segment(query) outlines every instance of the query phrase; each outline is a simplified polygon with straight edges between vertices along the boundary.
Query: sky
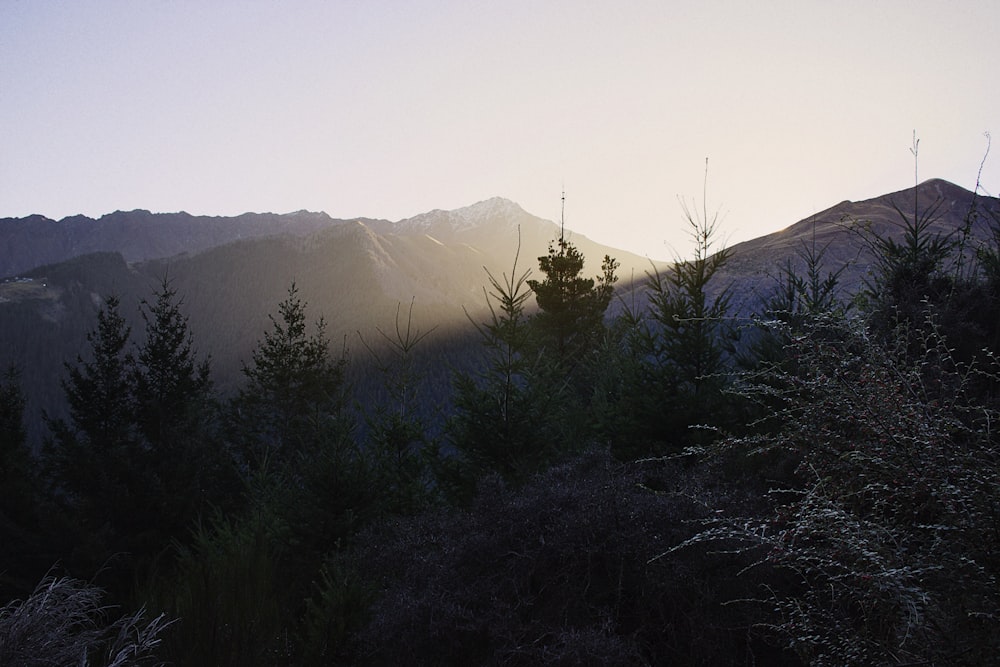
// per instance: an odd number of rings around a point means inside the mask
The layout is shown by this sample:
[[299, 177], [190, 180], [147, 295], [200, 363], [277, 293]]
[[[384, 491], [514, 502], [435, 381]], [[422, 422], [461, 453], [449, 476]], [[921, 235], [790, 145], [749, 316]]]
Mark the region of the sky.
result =
[[403, 219], [434, 209], [456, 209], [496, 195], [511, 199], [533, 214], [558, 222], [565, 191], [565, 226], [594, 240], [658, 260], [685, 256], [691, 244], [682, 204], [718, 217], [719, 241], [731, 244], [773, 232], [846, 199], [862, 200], [939, 177], [973, 190], [979, 173], [983, 193], [1000, 194], [1000, 141], [987, 156], [988, 132], [1000, 133], [1000, 94], [995, 68], [1000, 59], [1000, 1], [716, 1], [461, 0], [109, 1], [0, 0], [0, 217], [89, 215], [136, 209], [209, 215], [313, 210], [339, 218]]

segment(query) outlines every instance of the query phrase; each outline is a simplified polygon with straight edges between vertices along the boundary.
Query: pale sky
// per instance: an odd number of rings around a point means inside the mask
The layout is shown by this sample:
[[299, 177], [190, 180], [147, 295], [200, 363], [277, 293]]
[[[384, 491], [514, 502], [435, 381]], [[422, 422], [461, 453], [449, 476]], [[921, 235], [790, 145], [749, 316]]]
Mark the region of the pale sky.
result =
[[[559, 220], [561, 190], [566, 189], [566, 226], [603, 243], [662, 260], [689, 250], [679, 198], [701, 201], [705, 159], [709, 158], [708, 203], [724, 215], [721, 230], [731, 244], [777, 230], [845, 199], [860, 200], [913, 185], [912, 132], [919, 137], [919, 180], [940, 176], [972, 190], [986, 146], [985, 132], [1000, 133], [1000, 88], [998, 84], [1000, 1], [717, 1], [708, 0], [479, 2], [472, 0], [407, 1], [91, 1], [0, 0], [0, 217], [42, 214], [55, 219], [79, 213], [95, 217], [120, 209], [216, 215], [308, 209], [340, 217], [406, 218], [436, 208], [453, 209], [499, 195], [546, 219]], [[1000, 134], [981, 179], [987, 194], [1000, 193]]]

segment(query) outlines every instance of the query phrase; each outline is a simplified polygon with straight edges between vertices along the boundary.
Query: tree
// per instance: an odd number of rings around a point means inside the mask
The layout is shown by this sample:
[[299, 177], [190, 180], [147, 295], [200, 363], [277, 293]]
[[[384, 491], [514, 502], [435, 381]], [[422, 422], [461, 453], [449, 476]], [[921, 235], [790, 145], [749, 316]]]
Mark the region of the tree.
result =
[[554, 244], [549, 245], [548, 255], [538, 258], [539, 268], [545, 276], [544, 280], [526, 280], [534, 294], [540, 311], [535, 317], [533, 323], [542, 347], [551, 347], [560, 363], [573, 365], [593, 347], [603, 327], [603, 318], [613, 294], [618, 262], [606, 255], [602, 264], [602, 274], [595, 279], [581, 277], [585, 259], [580, 251], [561, 236]]
[[415, 348], [434, 330], [422, 332], [413, 328], [413, 302], [411, 301], [405, 326], [400, 323], [400, 306], [397, 306], [394, 335], [387, 334], [380, 328], [376, 328], [384, 343], [381, 349], [365, 341], [359, 332], [360, 337], [382, 379], [384, 400], [373, 407], [366, 416], [367, 436], [366, 455], [372, 460], [384, 498], [384, 505], [393, 513], [411, 513], [423, 508], [430, 496], [431, 482], [429, 475], [428, 464], [436, 453], [425, 414], [420, 410], [429, 408], [418, 403], [418, 374], [415, 365]]
[[36, 579], [33, 569], [50, 567], [52, 563], [38, 563], [40, 521], [42, 512], [39, 508], [38, 482], [33, 457], [27, 445], [23, 418], [25, 401], [21, 388], [19, 369], [12, 366], [0, 378], [0, 490], [0, 563], [4, 564], [0, 587], [0, 600], [4, 599], [7, 588], [12, 584], [23, 593], [28, 581]]
[[23, 418], [25, 402], [20, 383], [20, 371], [12, 365], [0, 379], [0, 475], [20, 467], [22, 460], [28, 455], [25, 449], [26, 439]]
[[140, 313], [145, 325], [145, 339], [137, 351], [129, 376], [134, 387], [135, 409], [138, 430], [148, 450], [150, 482], [159, 499], [158, 523], [167, 534], [176, 538], [195, 517], [204, 502], [224, 502], [228, 464], [214, 432], [215, 406], [208, 359], [199, 361], [193, 347], [193, 337], [188, 327], [188, 320], [180, 310], [183, 301], [164, 277], [151, 305], [146, 299], [140, 302]]
[[138, 533], [142, 527], [139, 519], [147, 488], [145, 476], [145, 451], [141, 444], [135, 419], [135, 402], [131, 379], [132, 357], [126, 349], [131, 332], [119, 310], [119, 298], [108, 296], [98, 314], [98, 327], [87, 335], [91, 350], [89, 360], [78, 355], [76, 365], [65, 364], [68, 376], [62, 383], [69, 409], [69, 420], [46, 418], [53, 437], [47, 441], [45, 455], [55, 493], [82, 523], [81, 527], [95, 533], [104, 529], [120, 536]]
[[306, 304], [300, 299], [296, 285], [291, 283], [287, 298], [278, 305], [278, 316], [270, 315], [271, 327], [252, 353], [251, 363], [242, 367], [247, 382], [234, 401], [234, 430], [243, 441], [239, 445], [245, 451], [246, 463], [255, 470], [271, 459], [281, 467], [288, 464], [305, 451], [344, 437], [348, 429], [344, 407], [344, 373], [346, 358], [332, 359], [323, 318], [316, 321], [312, 335], [307, 331]]
[[[959, 244], [957, 232], [935, 232], [932, 227], [945, 200], [939, 198], [922, 210], [920, 203], [920, 189], [917, 175], [918, 141], [914, 133], [913, 144], [910, 150], [914, 160], [914, 182], [912, 212], [905, 212], [902, 205], [894, 201], [889, 202], [898, 217], [895, 227], [901, 234], [900, 241], [862, 227], [863, 239], [875, 256], [873, 276], [867, 281], [862, 295], [873, 331], [889, 340], [897, 334], [900, 323], [914, 333], [921, 330], [931, 314], [943, 315], [954, 293], [957, 275], [948, 274], [947, 266]], [[912, 353], [918, 355], [920, 350], [913, 348]]]
[[140, 311], [145, 327], [145, 340], [138, 350], [131, 373], [135, 388], [137, 421], [141, 433], [154, 451], [162, 450], [169, 455], [172, 449], [199, 437], [199, 431], [205, 428], [212, 397], [212, 383], [210, 377], [210, 365], [207, 359], [199, 361], [192, 347], [192, 335], [188, 327], [188, 319], [180, 311], [183, 302], [165, 277], [155, 295], [155, 303], [141, 300]]
[[120, 312], [120, 302], [117, 296], [108, 296], [98, 314], [98, 329], [87, 334], [87, 340], [91, 347], [91, 357], [88, 361], [78, 354], [76, 365], [64, 364], [69, 377], [62, 384], [68, 402], [70, 422], [77, 435], [96, 452], [110, 451], [135, 442], [136, 426], [133, 416], [135, 411], [130, 375], [133, 358], [126, 348], [132, 332]]
[[461, 457], [456, 460], [446, 460], [441, 481], [443, 486], [466, 498], [474, 491], [474, 481], [487, 472], [498, 472], [508, 479], [521, 479], [550, 460], [562, 445], [559, 434], [562, 399], [566, 393], [565, 384], [543, 387], [539, 377], [541, 371], [538, 355], [530, 352], [530, 320], [525, 311], [525, 304], [532, 293], [526, 288], [530, 269], [518, 274], [516, 253], [510, 276], [504, 273], [501, 280], [486, 270], [491, 289], [483, 288], [490, 311], [490, 320], [482, 323], [469, 319], [479, 332], [485, 352], [484, 368], [478, 375], [458, 374], [455, 378], [455, 412], [448, 429], [451, 440]]
[[682, 207], [694, 245], [694, 258], [678, 259], [664, 273], [656, 269], [647, 273], [648, 317], [642, 321], [636, 337], [639, 354], [643, 361], [634, 399], [640, 407], [641, 421], [652, 426], [651, 439], [661, 442], [668, 437], [681, 446], [693, 437], [687, 430], [691, 425], [724, 422], [721, 390], [727, 382], [734, 332], [727, 319], [730, 307], [731, 293], [729, 286], [715, 287], [714, 280], [731, 256], [729, 248], [715, 249], [719, 213], [709, 216], [704, 198], [702, 212], [690, 208], [682, 201]]
[[753, 368], [763, 363], [776, 363], [786, 358], [785, 349], [789, 342], [788, 332], [799, 333], [807, 329], [814, 332], [822, 320], [839, 323], [853, 309], [853, 303], [843, 301], [839, 296], [840, 276], [848, 266], [844, 265], [834, 271], [823, 273], [823, 260], [829, 245], [818, 248], [814, 237], [810, 243], [803, 241], [797, 253], [798, 262], [805, 268], [801, 274], [790, 258], [775, 279], [775, 288], [765, 303], [762, 316], [755, 319], [756, 328], [750, 333], [754, 337], [739, 360], [746, 368]]

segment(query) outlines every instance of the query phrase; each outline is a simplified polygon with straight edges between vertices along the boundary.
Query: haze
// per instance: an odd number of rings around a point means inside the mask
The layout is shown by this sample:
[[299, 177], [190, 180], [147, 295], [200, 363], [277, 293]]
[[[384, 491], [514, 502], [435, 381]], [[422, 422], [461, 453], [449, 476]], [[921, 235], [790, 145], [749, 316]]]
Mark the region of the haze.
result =
[[[469, 2], [0, 2], [0, 217], [42, 214], [56, 219], [80, 213], [92, 216], [134, 208], [216, 215], [309, 209], [340, 217], [406, 218], [435, 208], [458, 208], [496, 195], [512, 199], [533, 214], [558, 221], [562, 189], [566, 191], [566, 226], [600, 242], [664, 260], [689, 248], [678, 197], [701, 204], [705, 159], [709, 158], [708, 208], [723, 213], [722, 231], [730, 243], [769, 233], [845, 199], [860, 200], [914, 185], [913, 132], [919, 137], [919, 179], [942, 177], [972, 190], [1000, 105], [992, 69], [999, 56], [1000, 2]], [[1000, 165], [987, 157], [981, 183], [988, 195], [1000, 191]]]

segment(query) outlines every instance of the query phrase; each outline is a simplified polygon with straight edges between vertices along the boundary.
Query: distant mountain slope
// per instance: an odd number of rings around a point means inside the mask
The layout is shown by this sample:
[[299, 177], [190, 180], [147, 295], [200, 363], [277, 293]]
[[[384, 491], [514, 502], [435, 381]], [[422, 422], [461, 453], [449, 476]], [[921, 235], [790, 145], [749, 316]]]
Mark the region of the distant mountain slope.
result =
[[[165, 275], [182, 297], [197, 350], [212, 357], [215, 380], [224, 393], [240, 383], [240, 367], [269, 325], [268, 320], [294, 280], [314, 319], [323, 316], [335, 350], [344, 345], [360, 364], [369, 358], [359, 333], [369, 345], [383, 342], [378, 330], [394, 333], [396, 311], [414, 305], [414, 327], [434, 333], [426, 341], [438, 359], [428, 371], [438, 385], [446, 385], [451, 366], [462, 365], [471, 331], [468, 316], [480, 321], [486, 317], [486, 268], [497, 276], [511, 272], [521, 237], [517, 271], [537, 270], [537, 259], [559, 233], [558, 226], [529, 214], [514, 203], [497, 198], [454, 211], [434, 211], [396, 223], [379, 220], [334, 221], [320, 214], [299, 214], [265, 220], [227, 219], [232, 229], [221, 229], [219, 219], [161, 217], [143, 213], [119, 216], [117, 237], [106, 216], [95, 223], [102, 231], [86, 238], [115, 246], [117, 252], [93, 253], [15, 273], [24, 279], [0, 284], [0, 369], [13, 362], [23, 367], [30, 412], [37, 416], [42, 408], [58, 413], [62, 364], [87, 353], [85, 335], [95, 325], [97, 309], [108, 294], [117, 294], [137, 336], [142, 334], [137, 302], [150, 296]], [[600, 245], [566, 231], [587, 257], [586, 275], [597, 275], [603, 254], [615, 255], [623, 264], [622, 275], [641, 274], [651, 265], [646, 259]], [[67, 238], [39, 245], [72, 253], [81, 224], [43, 223], [49, 234], [61, 229]], [[193, 246], [167, 242], [169, 230], [196, 240]], [[232, 238], [238, 231], [244, 238], [200, 249], [218, 238]], [[377, 380], [371, 373], [358, 372], [357, 382], [372, 384]], [[140, 261], [127, 259], [159, 252], [165, 256]], [[204, 222], [210, 229], [190, 231]]]
[[990, 225], [1000, 223], [1000, 200], [975, 194], [949, 182], [933, 178], [914, 187], [859, 202], [843, 201], [777, 232], [732, 246], [732, 258], [721, 274], [720, 283], [727, 282], [737, 285], [736, 293], [738, 306], [745, 311], [755, 310], [760, 301], [771, 293], [780, 270], [790, 261], [797, 271], [804, 267], [799, 254], [804, 246], [814, 244], [817, 249], [827, 248], [824, 258], [824, 273], [847, 266], [840, 280], [842, 291], [849, 295], [861, 289], [873, 263], [873, 257], [864, 240], [864, 230], [895, 239], [902, 237], [902, 220], [896, 208], [911, 219], [915, 211], [920, 217], [934, 211], [929, 233], [956, 234], [970, 221], [968, 253], [981, 242], [990, 238]]
[[[269, 325], [268, 318], [295, 281], [313, 319], [323, 316], [335, 350], [345, 345], [355, 363], [355, 381], [364, 389], [378, 382], [364, 345], [382, 342], [380, 331], [394, 334], [396, 313], [413, 303], [413, 325], [428, 335], [424, 371], [434, 391], [445, 392], [452, 368], [466, 365], [478, 347], [469, 318], [482, 322], [488, 314], [484, 287], [489, 283], [485, 269], [497, 276], [510, 275], [520, 242], [517, 273], [530, 270], [538, 276], [538, 259], [560, 232], [557, 224], [529, 214], [509, 200], [495, 198], [452, 211], [433, 211], [394, 223], [383, 220], [334, 220], [322, 214], [250, 215], [224, 219], [147, 213], [115, 214], [87, 222], [82, 219], [0, 221], [0, 237], [8, 243], [31, 243], [9, 231], [13, 228], [43, 230], [36, 258], [47, 252], [71, 253], [100, 244], [113, 245], [114, 252], [87, 254], [30, 269], [16, 269], [21, 281], [0, 282], [0, 370], [13, 362], [23, 368], [33, 439], [43, 433], [38, 418], [42, 409], [59, 413], [63, 364], [87, 352], [85, 334], [95, 326], [97, 309], [108, 294], [117, 294], [138, 338], [142, 331], [137, 305], [167, 276], [182, 297], [197, 350], [212, 357], [215, 381], [224, 393], [233, 390], [241, 382], [240, 368]], [[716, 286], [732, 284], [737, 306], [744, 314], [755, 310], [774, 287], [774, 278], [788, 260], [794, 263], [803, 243], [829, 244], [825, 269], [832, 271], [848, 263], [842, 282], [846, 293], [859, 288], [873, 260], [856, 230], [862, 223], [881, 233], [898, 234], [896, 205], [905, 213], [938, 207], [935, 229], [952, 231], [962, 226], [974, 201], [982, 213], [972, 229], [977, 238], [986, 237], [990, 215], [1000, 216], [1000, 202], [994, 198], [982, 198], [944, 181], [932, 180], [910, 189], [861, 202], [843, 202], [776, 233], [737, 245]], [[620, 293], [625, 293], [633, 276], [639, 286], [653, 265], [648, 259], [600, 245], [567, 229], [567, 236], [586, 257], [585, 275], [596, 276], [605, 253], [620, 260]], [[8, 246], [0, 246], [0, 259], [13, 267], [18, 261]], [[646, 305], [641, 296], [632, 303]]]
[[304, 236], [345, 222], [331, 218], [325, 214], [302, 211], [283, 215], [247, 213], [236, 217], [193, 216], [187, 213], [151, 213], [143, 209], [127, 212], [119, 211], [94, 219], [83, 216], [73, 216], [57, 221], [37, 215], [24, 218], [0, 218], [0, 277], [15, 276], [42, 265], [53, 264], [78, 256], [96, 252], [118, 252], [130, 263], [187, 253], [195, 253], [239, 240], [288, 234]]

